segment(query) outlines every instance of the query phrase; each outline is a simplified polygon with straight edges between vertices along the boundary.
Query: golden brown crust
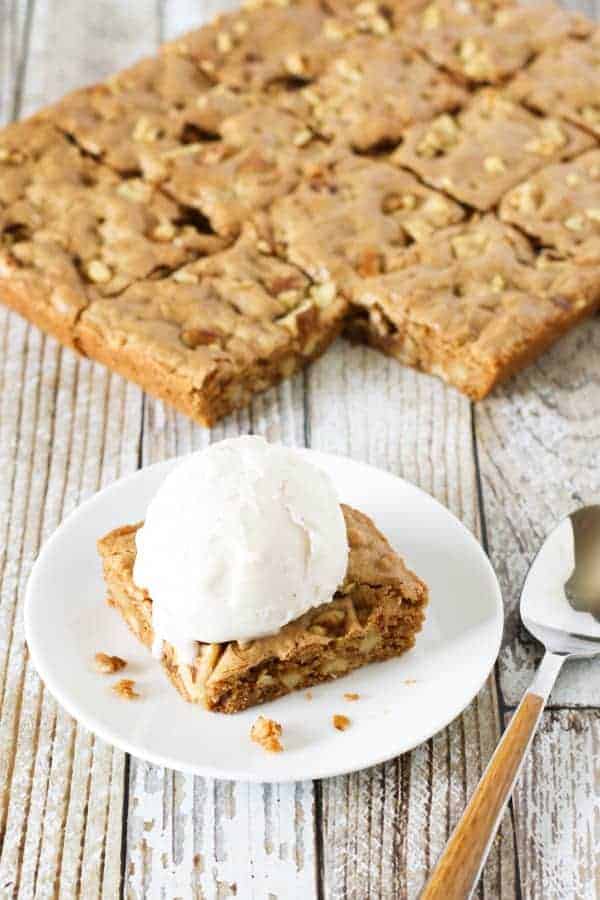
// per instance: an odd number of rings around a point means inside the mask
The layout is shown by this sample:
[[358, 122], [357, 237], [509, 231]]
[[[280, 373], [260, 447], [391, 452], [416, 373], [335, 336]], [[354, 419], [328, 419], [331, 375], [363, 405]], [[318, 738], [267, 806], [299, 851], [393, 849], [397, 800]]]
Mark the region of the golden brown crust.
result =
[[82, 312], [76, 330], [78, 346], [85, 353], [110, 365], [205, 424], [221, 415], [248, 402], [253, 394], [290, 375], [325, 349], [340, 330], [348, 303], [337, 295], [333, 283], [314, 284], [301, 270], [259, 247], [259, 240], [253, 229], [247, 228], [236, 244], [229, 249], [178, 271], [173, 278], [140, 282], [125, 290], [118, 298], [95, 300]]
[[[594, 262], [600, 254], [595, 180], [585, 175], [579, 188], [559, 184], [563, 175], [574, 180], [600, 132], [598, 29], [548, 2], [525, 8], [506, 0], [253, 0], [242, 9], [225, 15], [100, 84], [79, 90], [25, 122], [10, 125], [0, 133], [0, 300], [68, 346], [102, 362], [204, 424], [210, 424], [319, 355], [342, 328], [408, 364], [438, 374], [472, 397], [482, 397], [497, 383], [530, 361], [596, 305]], [[450, 304], [463, 310], [460, 326], [471, 338], [457, 341], [446, 333], [447, 314], [430, 285], [439, 284], [441, 261], [427, 291], [424, 276], [415, 289], [428, 314], [400, 316], [404, 301], [382, 305], [369, 299], [377, 277], [382, 291], [406, 281], [393, 273], [412, 267], [423, 249], [439, 256], [438, 234], [468, 216], [473, 208], [498, 214], [533, 238], [529, 249], [543, 265], [551, 253], [579, 267], [581, 306], [561, 296], [549, 315], [547, 289], [538, 278], [501, 306], [486, 307], [476, 289], [472, 303]], [[502, 353], [480, 352], [480, 320], [494, 307], [498, 334], [512, 322]], [[288, 291], [274, 289], [271, 275], [287, 265], [295, 286]], [[265, 268], [248, 247], [252, 239], [269, 261]]]
[[515, 78], [509, 86], [510, 94], [527, 105], [542, 112], [561, 116], [600, 137], [600, 28], [596, 28], [586, 40], [567, 40], [547, 49]]
[[407, 255], [404, 269], [363, 282], [353, 296], [362, 312], [350, 327], [387, 353], [414, 367], [439, 375], [477, 400], [486, 395], [495, 385], [529, 362], [572, 326], [595, 311], [600, 303], [600, 262], [596, 259], [559, 260], [536, 252], [523, 235], [490, 215], [456, 226], [438, 235], [431, 243], [413, 248]]
[[547, 167], [520, 184], [504, 197], [500, 206], [500, 215], [503, 220], [518, 226], [546, 247], [551, 248], [562, 256], [575, 256], [579, 259], [597, 259], [600, 263], [600, 150], [592, 150], [569, 162]]
[[[428, 596], [426, 587], [405, 565], [367, 516], [344, 506], [350, 552], [346, 580], [332, 600], [287, 625], [276, 635], [241, 644], [234, 642], [223, 645], [198, 645], [198, 657], [192, 666], [179, 663], [174, 649], [165, 643], [161, 663], [177, 689], [188, 701], [201, 703], [211, 710], [233, 712], [339, 676], [368, 662], [391, 658], [412, 647], [422, 624]], [[125, 526], [110, 533], [98, 542], [111, 604], [116, 607], [135, 634], [148, 646], [152, 646], [151, 598], [133, 584], [132, 573], [135, 556], [135, 532], [139, 526]]]
[[143, 343], [112, 346], [106, 336], [83, 321], [77, 327], [76, 349], [137, 384], [150, 394], [170, 404], [179, 411], [205, 427], [210, 427], [230, 412], [248, 405], [257, 392], [263, 391], [289, 377], [323, 353], [341, 331], [342, 320], [328, 324], [320, 333], [308, 352], [302, 355], [291, 344], [287, 352], [282, 352], [276, 357], [271, 356], [265, 364], [259, 357], [254, 363], [232, 376], [228, 384], [216, 385], [213, 393], [196, 386], [188, 372], [178, 370], [152, 352], [152, 347]]
[[582, 36], [590, 32], [591, 24], [582, 16], [573, 14], [552, 3], [543, 2], [528, 6], [509, 3], [479, 2], [458, 2], [454, 0], [434, 0], [408, 24], [413, 31], [417, 44], [434, 62], [457, 75], [474, 82], [499, 83], [525, 65], [533, 55], [569, 36]]
[[407, 127], [419, 121], [427, 121], [442, 112], [454, 110], [467, 100], [467, 92], [397, 36], [383, 38], [371, 35], [362, 35], [347, 42], [319, 80], [302, 91], [302, 95], [308, 101], [310, 121], [314, 129], [330, 139], [341, 140], [361, 151], [399, 141]]
[[585, 133], [570, 124], [552, 117], [535, 115], [514, 101], [503, 90], [483, 89], [474, 94], [468, 106], [453, 116], [446, 114], [428, 123], [415, 125], [407, 131], [403, 143], [393, 155], [393, 161], [416, 172], [425, 182], [482, 211], [491, 210], [509, 189], [535, 171], [553, 162], [573, 157], [592, 146], [594, 141]]
[[439, 230], [460, 221], [466, 213], [459, 205], [444, 195], [423, 185], [410, 173], [392, 166], [387, 162], [354, 157], [345, 157], [326, 168], [285, 197], [275, 202], [261, 220], [265, 235], [279, 252], [317, 280], [331, 280], [349, 292], [355, 280], [393, 270], [402, 264], [406, 249], [414, 242], [427, 241]]

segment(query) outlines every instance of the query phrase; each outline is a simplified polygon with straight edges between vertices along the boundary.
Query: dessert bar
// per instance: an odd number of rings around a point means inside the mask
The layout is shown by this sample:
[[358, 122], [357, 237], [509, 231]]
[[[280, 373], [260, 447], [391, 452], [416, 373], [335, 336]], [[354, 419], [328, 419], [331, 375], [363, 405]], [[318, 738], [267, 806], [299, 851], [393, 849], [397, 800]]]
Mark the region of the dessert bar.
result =
[[582, 16], [572, 14], [551, 3], [542, 3], [530, 6], [511, 3], [480, 2], [455, 2], [451, 0], [435, 0], [409, 22], [408, 29], [414, 31], [415, 42], [435, 63], [473, 83], [500, 83], [527, 64], [534, 55], [570, 36], [583, 37], [591, 31], [591, 23]]
[[117, 298], [94, 299], [81, 313], [76, 330], [78, 345], [83, 352], [138, 383], [194, 419], [208, 424], [250, 401], [253, 394], [294, 373], [300, 365], [318, 356], [335, 338], [342, 328], [348, 305], [331, 280], [316, 284], [297, 267], [281, 260], [262, 243], [250, 225], [232, 247], [178, 270], [173, 277], [134, 283]]
[[[367, 663], [392, 658], [411, 648], [422, 625], [428, 597], [427, 588], [405, 565], [367, 516], [343, 505], [349, 545], [349, 558], [346, 579], [330, 602], [311, 610], [282, 628], [277, 634], [242, 643], [198, 644], [198, 655], [191, 665], [179, 661], [173, 647], [164, 643], [161, 662], [173, 684], [187, 701], [200, 704], [210, 710], [231, 713], [340, 676]], [[136, 552], [135, 535], [139, 525], [117, 528], [99, 541], [109, 602], [120, 613], [136, 636], [149, 648], [153, 645], [152, 598], [133, 583], [132, 574]]]
[[512, 95], [527, 105], [542, 112], [561, 116], [600, 137], [600, 29], [596, 28], [585, 40], [571, 40], [556, 44], [545, 51], [517, 76], [510, 86]]
[[500, 208], [501, 218], [519, 227], [545, 247], [551, 248], [561, 255], [600, 261], [600, 150], [592, 150], [567, 163], [554, 165], [540, 171], [508, 193], [503, 199]]
[[589, 135], [569, 123], [550, 117], [533, 114], [507, 96], [506, 92], [493, 89], [483, 89], [474, 94], [468, 106], [455, 115], [445, 114], [428, 123], [415, 125], [406, 132], [403, 142], [392, 156], [392, 161], [414, 171], [428, 184], [444, 191], [457, 200], [483, 211], [491, 210], [509, 189], [535, 171], [553, 162], [572, 157], [595, 145]]
[[413, 246], [404, 269], [363, 281], [355, 290], [355, 303], [365, 311], [350, 324], [353, 333], [404, 363], [438, 375], [457, 386], [476, 400], [486, 395], [499, 380], [529, 362], [570, 326], [595, 310], [600, 296], [600, 272], [597, 259], [554, 259], [551, 254], [539, 254], [522, 233], [490, 216], [474, 218], [437, 234], [430, 243]]
[[[103, 363], [207, 426], [315, 358], [341, 331], [445, 380], [476, 399], [531, 360], [600, 303], [600, 267], [596, 162], [599, 150], [600, 32], [588, 21], [548, 2], [521, 7], [510, 0], [255, 0], [162, 47], [158, 53], [98, 84], [77, 90], [28, 120], [0, 130], [0, 300], [68, 346]], [[487, 286], [500, 283], [487, 248], [470, 278], [452, 250], [453, 228], [480, 229], [475, 212], [486, 213], [484, 231], [501, 235], [499, 251], [524, 239], [514, 294], [496, 287], [488, 299]]]

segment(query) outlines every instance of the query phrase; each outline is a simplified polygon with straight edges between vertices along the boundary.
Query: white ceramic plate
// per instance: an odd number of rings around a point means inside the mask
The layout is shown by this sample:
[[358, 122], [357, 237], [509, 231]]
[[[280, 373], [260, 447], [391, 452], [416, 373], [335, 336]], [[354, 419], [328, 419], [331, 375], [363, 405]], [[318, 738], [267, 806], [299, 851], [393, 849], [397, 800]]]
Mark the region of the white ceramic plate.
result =
[[[255, 708], [232, 716], [210, 713], [186, 703], [173, 688], [157, 662], [130, 633], [117, 613], [107, 606], [95, 540], [115, 526], [143, 519], [149, 500], [176, 461], [172, 460], [143, 469], [101, 491], [71, 514], [46, 543], [33, 569], [26, 594], [25, 617], [27, 641], [37, 670], [54, 696], [78, 721], [105, 740], [141, 758], [173, 768], [221, 778], [269, 782], [319, 778], [349, 772], [393, 758], [429, 738], [459, 714], [480, 689], [498, 654], [503, 622], [500, 590], [493, 570], [477, 540], [446, 509], [418, 488], [388, 473], [341, 457], [303, 450], [333, 478], [341, 499], [370, 515], [407, 562], [430, 586], [431, 600], [424, 629], [413, 650], [399, 659], [368, 666], [339, 680], [313, 689], [310, 701], [303, 690], [262, 706], [260, 712], [282, 723], [285, 753], [269, 755], [249, 740], [249, 730], [259, 711]], [[120, 655], [130, 663], [123, 674], [134, 679], [143, 698], [127, 703], [109, 689], [115, 678], [96, 674], [92, 659], [97, 651]], [[347, 714], [353, 722], [346, 732], [336, 732], [331, 723], [333, 713]], [[360, 701], [344, 701], [344, 692], [359, 692]]]

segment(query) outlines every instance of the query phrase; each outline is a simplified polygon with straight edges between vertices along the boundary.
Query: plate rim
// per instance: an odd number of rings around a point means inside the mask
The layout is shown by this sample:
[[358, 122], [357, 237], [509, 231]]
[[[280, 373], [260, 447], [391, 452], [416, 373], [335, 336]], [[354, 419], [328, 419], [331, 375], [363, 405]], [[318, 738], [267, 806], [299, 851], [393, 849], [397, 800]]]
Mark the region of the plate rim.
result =
[[192, 765], [178, 761], [175, 757], [148, 750], [120, 737], [116, 738], [109, 728], [105, 728], [101, 721], [74, 702], [65, 694], [44, 662], [44, 653], [39, 649], [32, 620], [37, 585], [42, 578], [45, 561], [51, 554], [55, 543], [59, 542], [63, 531], [76, 520], [85, 515], [89, 507], [95, 504], [101, 496], [118, 492], [123, 485], [146, 475], [147, 471], [167, 470], [191, 454], [170, 457], [135, 470], [119, 478], [97, 491], [73, 509], [60, 523], [43, 544], [32, 567], [26, 586], [24, 600], [24, 620], [26, 644], [37, 674], [56, 702], [77, 722], [106, 743], [139, 759], [174, 770], [203, 777], [250, 783], [289, 783], [307, 780], [318, 780], [363, 770], [390, 760], [412, 750], [442, 731], [461, 714], [479, 693], [493, 670], [500, 651], [504, 627], [504, 610], [502, 593], [498, 577], [484, 548], [471, 531], [451, 510], [418, 485], [390, 471], [347, 456], [304, 447], [293, 448], [315, 461], [322, 459], [364, 469], [371, 473], [398, 481], [442, 510], [459, 528], [464, 538], [476, 548], [490, 577], [490, 594], [494, 602], [494, 619], [496, 630], [493, 652], [475, 688], [465, 702], [461, 699], [455, 704], [448, 704], [448, 714], [441, 717], [432, 730], [428, 727], [410, 740], [408, 745], [388, 744], [383, 752], [373, 755], [364, 765], [343, 765], [341, 753], [338, 763], [318, 766], [307, 773], [293, 771], [267, 779], [263, 773], [234, 769], [223, 769], [210, 765]]

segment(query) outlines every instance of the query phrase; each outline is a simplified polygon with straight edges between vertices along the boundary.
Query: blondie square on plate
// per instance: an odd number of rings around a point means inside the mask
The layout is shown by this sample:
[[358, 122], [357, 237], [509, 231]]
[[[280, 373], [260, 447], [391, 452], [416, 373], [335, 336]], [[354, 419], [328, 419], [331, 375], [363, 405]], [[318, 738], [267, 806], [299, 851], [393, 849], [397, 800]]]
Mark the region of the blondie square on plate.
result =
[[[330, 602], [312, 610], [285, 626], [276, 635], [242, 643], [198, 644], [198, 654], [192, 665], [180, 663], [172, 646], [164, 643], [161, 662], [173, 684], [187, 701], [200, 704], [209, 710], [231, 713], [340, 676], [370, 662], [385, 660], [399, 655], [412, 647], [423, 623], [428, 594], [426, 585], [409, 570], [367, 516], [347, 506], [342, 506], [348, 535], [349, 555], [346, 578]], [[136, 552], [135, 537], [139, 524], [117, 528], [101, 539], [98, 545], [108, 592], [108, 602], [117, 609], [135, 635], [149, 648], [153, 643], [151, 596], [134, 584], [132, 575]]]

